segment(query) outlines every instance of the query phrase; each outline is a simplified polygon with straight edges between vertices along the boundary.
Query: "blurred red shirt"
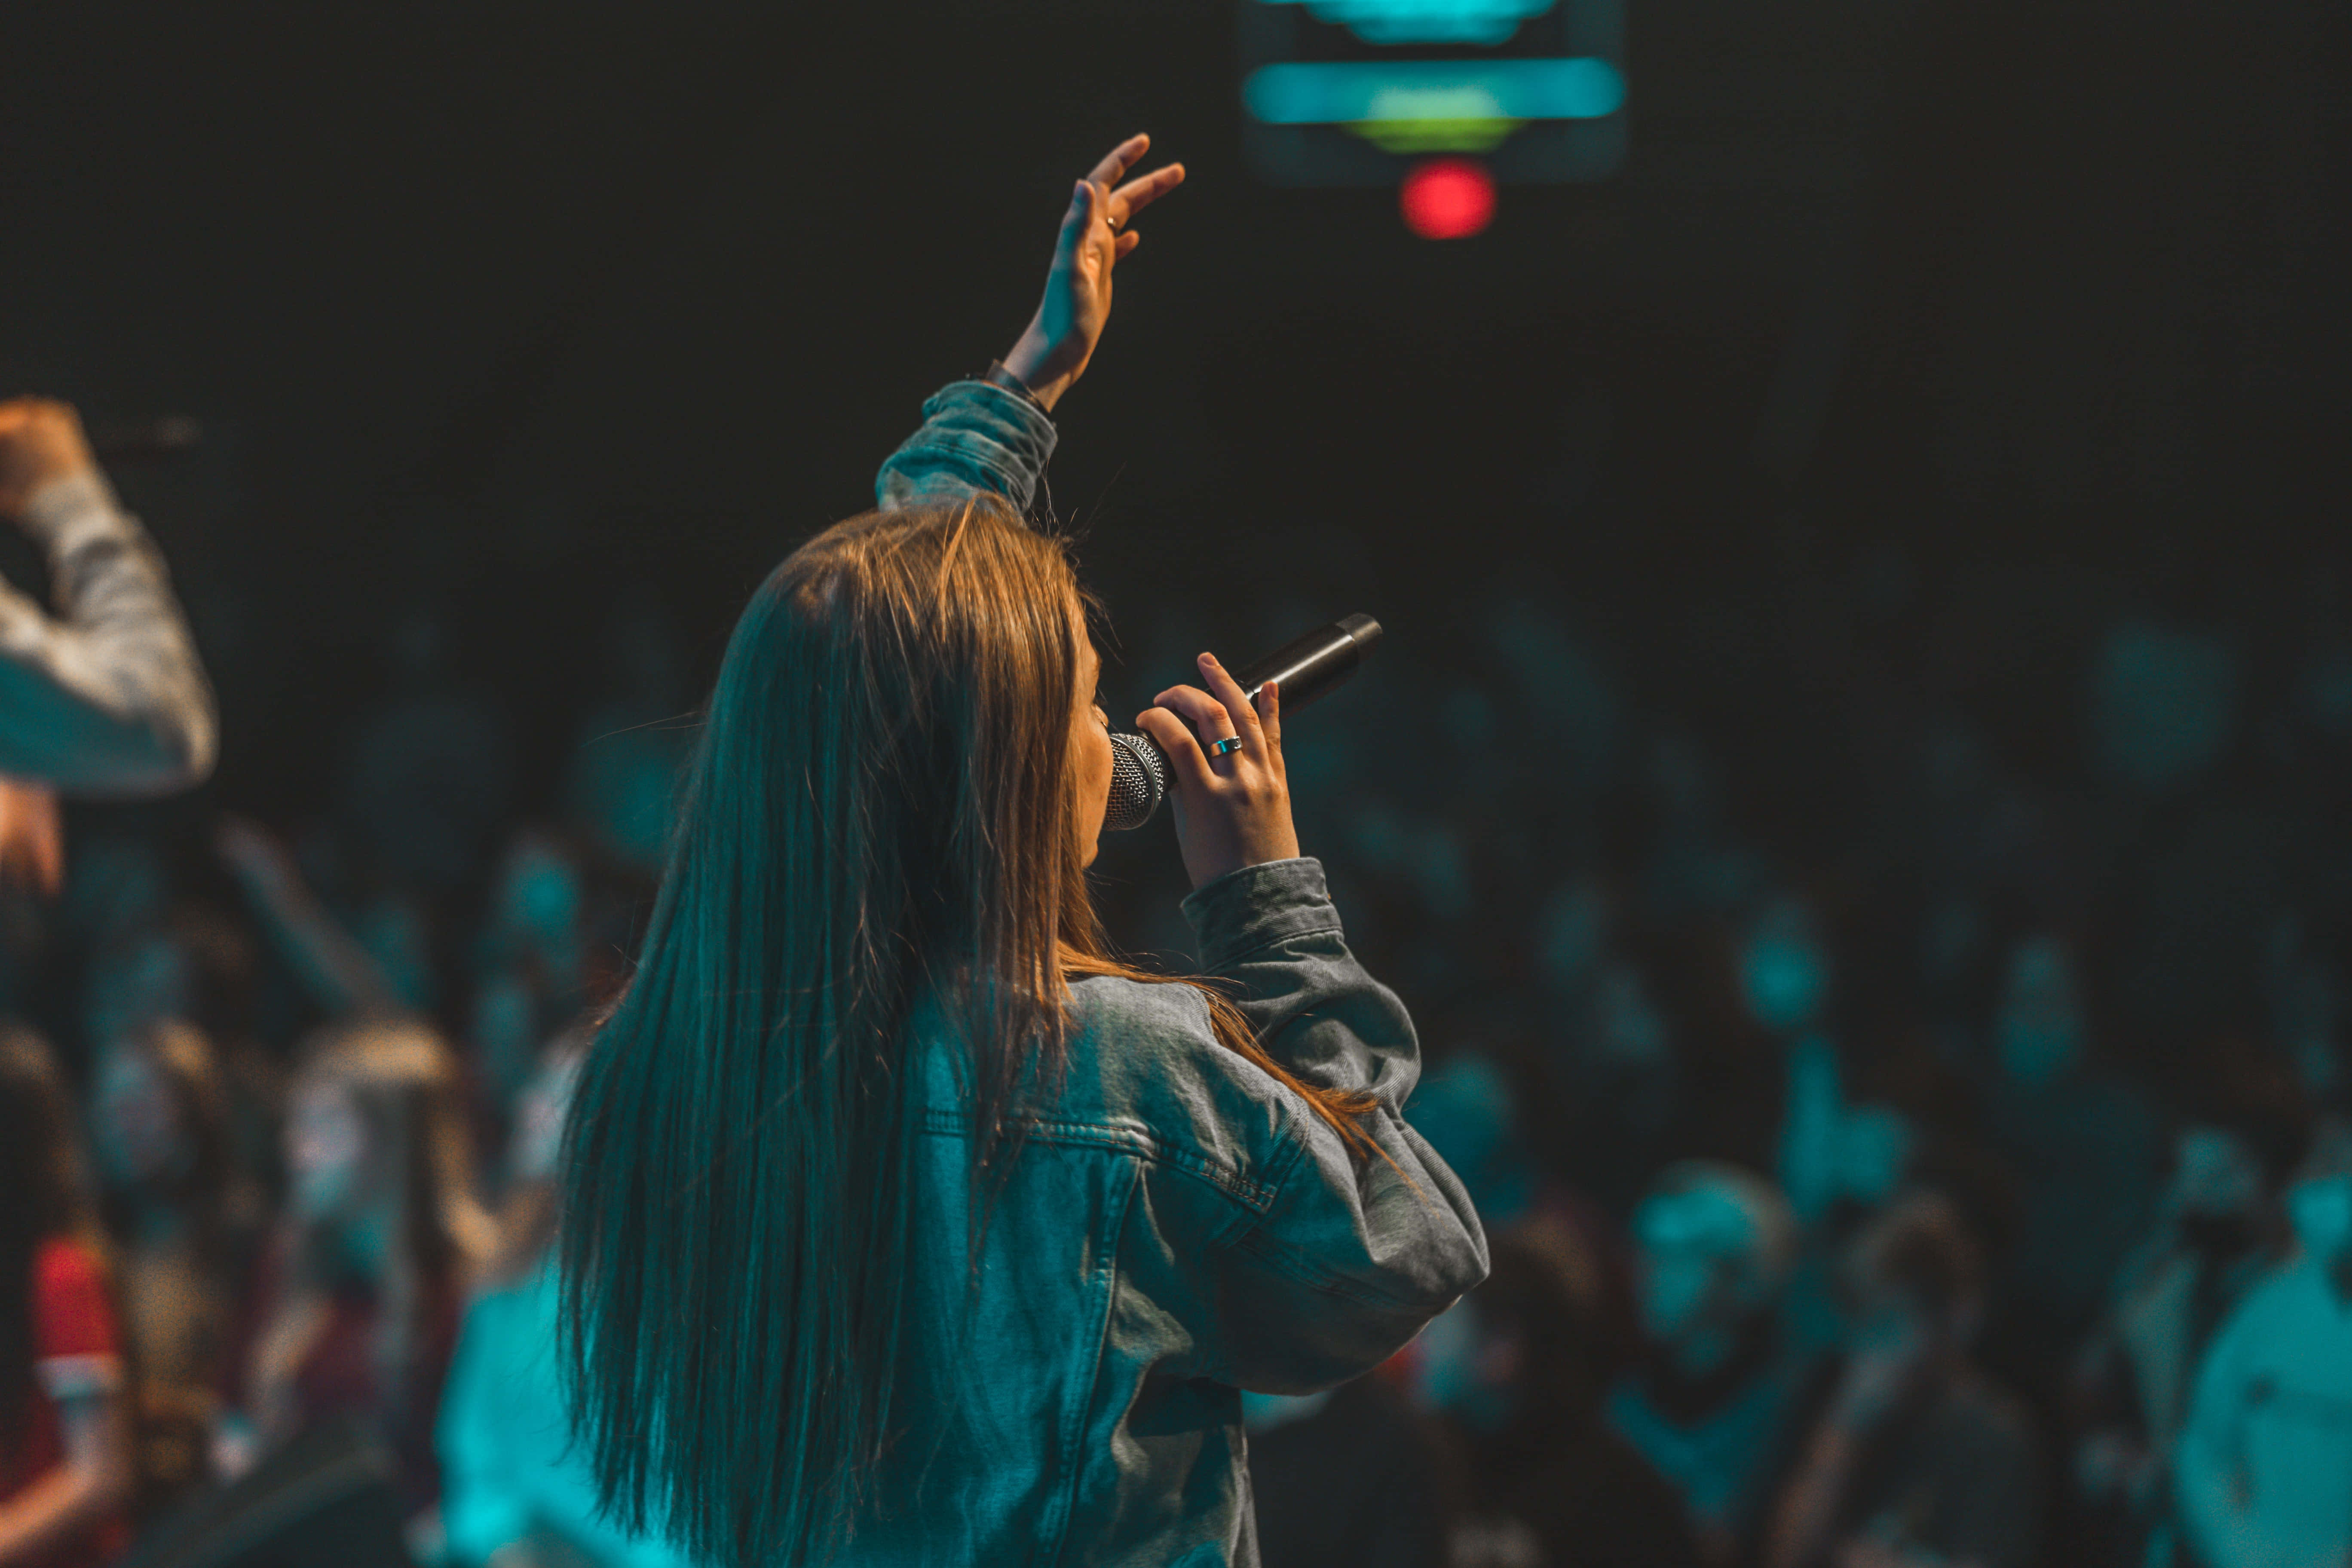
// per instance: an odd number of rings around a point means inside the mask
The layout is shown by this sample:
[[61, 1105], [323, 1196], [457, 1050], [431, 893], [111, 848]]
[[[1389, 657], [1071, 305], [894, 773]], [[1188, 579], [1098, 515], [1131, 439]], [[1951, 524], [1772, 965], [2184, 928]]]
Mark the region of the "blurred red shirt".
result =
[[[110, 1392], [122, 1386], [121, 1337], [102, 1261], [92, 1248], [74, 1237], [60, 1235], [43, 1242], [36, 1254], [32, 1281], [33, 1378], [9, 1397], [14, 1417], [0, 1425], [0, 1502], [11, 1499], [67, 1461], [60, 1401]], [[129, 1519], [118, 1510], [64, 1543], [26, 1560], [20, 1568], [95, 1568], [119, 1555], [129, 1542]]]

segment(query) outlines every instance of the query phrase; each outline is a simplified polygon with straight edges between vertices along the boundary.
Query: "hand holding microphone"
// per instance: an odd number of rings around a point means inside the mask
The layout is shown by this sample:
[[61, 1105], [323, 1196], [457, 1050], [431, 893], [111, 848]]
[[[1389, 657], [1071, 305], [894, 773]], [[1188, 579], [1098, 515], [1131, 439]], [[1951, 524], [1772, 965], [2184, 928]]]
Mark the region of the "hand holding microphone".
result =
[[1174, 786], [1176, 830], [1186, 869], [1195, 888], [1243, 867], [1298, 856], [1282, 752], [1279, 684], [1265, 684], [1254, 704], [1233, 676], [1210, 654], [1202, 653], [1197, 660], [1206, 689], [1181, 684], [1162, 691], [1137, 721], [1167, 758]]
[[1283, 704], [1286, 696], [1293, 710], [1335, 689], [1352, 674], [1381, 636], [1378, 622], [1356, 614], [1308, 634], [1234, 675], [1209, 653], [1198, 658], [1203, 686], [1176, 685], [1160, 693], [1137, 721], [1146, 734], [1112, 733], [1114, 776], [1106, 828], [1128, 830], [1147, 822], [1173, 784], [1177, 832], [1185, 864], [1195, 888], [1244, 866], [1297, 856], [1281, 745]]

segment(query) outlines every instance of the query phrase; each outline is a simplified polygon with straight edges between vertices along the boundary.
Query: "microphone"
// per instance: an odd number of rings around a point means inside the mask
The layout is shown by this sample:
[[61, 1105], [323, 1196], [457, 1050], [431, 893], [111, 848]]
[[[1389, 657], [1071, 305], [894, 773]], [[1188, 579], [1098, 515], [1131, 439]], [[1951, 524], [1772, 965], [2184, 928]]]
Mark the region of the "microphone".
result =
[[[1267, 682], [1277, 683], [1285, 718], [1348, 681], [1378, 643], [1382, 627], [1370, 616], [1356, 613], [1307, 634], [1243, 668], [1234, 677], [1253, 706]], [[1172, 773], [1158, 743], [1146, 735], [1114, 731], [1111, 734], [1113, 773], [1104, 829], [1120, 832], [1140, 827], [1153, 817], [1165, 797]]]

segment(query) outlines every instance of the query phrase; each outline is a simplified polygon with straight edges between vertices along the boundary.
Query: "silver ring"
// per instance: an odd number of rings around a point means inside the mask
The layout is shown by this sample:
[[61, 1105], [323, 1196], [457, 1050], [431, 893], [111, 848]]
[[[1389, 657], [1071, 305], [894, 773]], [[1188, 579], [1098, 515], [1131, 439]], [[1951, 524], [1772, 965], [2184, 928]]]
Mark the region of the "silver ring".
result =
[[1242, 739], [1237, 735], [1223, 738], [1210, 744], [1206, 749], [1206, 754], [1212, 758], [1221, 757], [1240, 750], [1243, 744]]

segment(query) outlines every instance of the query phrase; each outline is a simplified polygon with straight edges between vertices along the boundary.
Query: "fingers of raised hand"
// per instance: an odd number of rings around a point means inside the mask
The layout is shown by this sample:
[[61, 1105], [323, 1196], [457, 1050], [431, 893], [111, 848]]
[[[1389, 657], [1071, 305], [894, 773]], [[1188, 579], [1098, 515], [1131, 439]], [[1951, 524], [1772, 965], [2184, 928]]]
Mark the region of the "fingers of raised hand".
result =
[[1278, 683], [1269, 680], [1262, 685], [1256, 704], [1265, 738], [1270, 749], [1278, 752], [1281, 745], [1282, 732]]
[[1087, 180], [1107, 190], [1122, 177], [1150, 146], [1149, 134], [1138, 133], [1124, 141], [1104, 156], [1087, 175]]
[[1110, 221], [1114, 226], [1122, 226], [1152, 203], [1181, 184], [1185, 177], [1185, 170], [1180, 163], [1164, 166], [1109, 192]]

